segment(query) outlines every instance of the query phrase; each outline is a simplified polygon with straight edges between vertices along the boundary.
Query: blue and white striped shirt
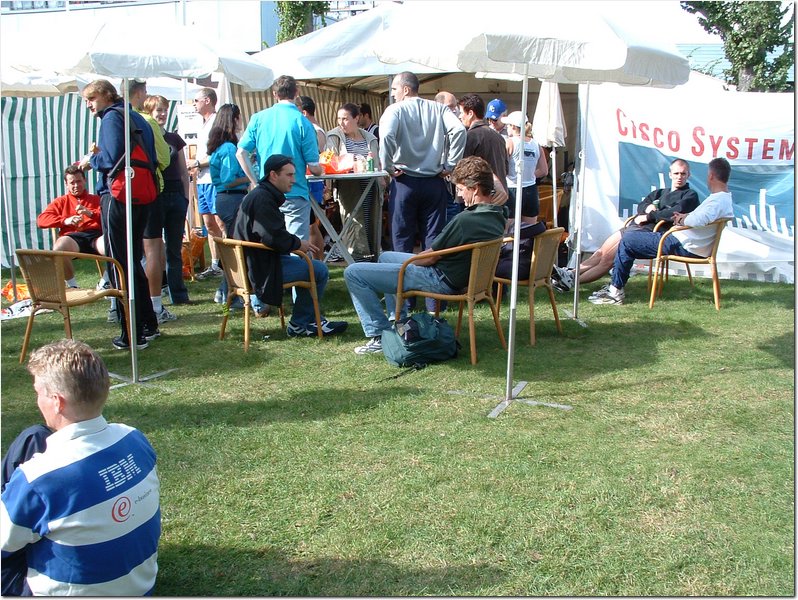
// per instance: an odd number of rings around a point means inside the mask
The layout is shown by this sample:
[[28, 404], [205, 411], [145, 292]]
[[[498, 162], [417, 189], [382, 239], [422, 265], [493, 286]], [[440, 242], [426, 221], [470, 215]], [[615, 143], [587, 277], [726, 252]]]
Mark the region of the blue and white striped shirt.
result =
[[0, 507], [0, 536], [3, 557], [28, 545], [28, 583], [34, 595], [79, 595], [126, 596], [152, 594], [157, 571], [157, 551], [161, 528], [160, 523], [159, 483], [157, 474], [155, 451], [141, 432], [129, 426], [109, 423], [101, 416], [65, 427], [47, 438], [47, 451], [36, 455], [17, 469], [4, 490]]

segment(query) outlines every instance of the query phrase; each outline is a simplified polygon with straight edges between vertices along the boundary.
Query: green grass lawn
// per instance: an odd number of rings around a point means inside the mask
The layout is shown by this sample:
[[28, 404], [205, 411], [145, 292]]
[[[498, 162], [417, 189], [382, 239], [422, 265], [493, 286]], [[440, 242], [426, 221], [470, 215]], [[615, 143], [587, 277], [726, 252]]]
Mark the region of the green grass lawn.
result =
[[[351, 350], [364, 339], [338, 268], [333, 268], [323, 308], [329, 318], [351, 321], [345, 336], [323, 340], [286, 338], [276, 317], [253, 321], [252, 347], [244, 354], [241, 312], [232, 316], [225, 341], [218, 341], [221, 308], [211, 302], [216, 280], [188, 284], [195, 305], [173, 307], [180, 320], [161, 326], [163, 336], [138, 355], [141, 375], [177, 368], [151, 386], [128, 386], [111, 391], [105, 417], [142, 429], [158, 452], [163, 522], [156, 596], [252, 595], [657, 596], [795, 596], [794, 511], [794, 285], [722, 281], [722, 311], [714, 310], [711, 281], [671, 278], [654, 310], [648, 310], [645, 276], [629, 280], [626, 306], [594, 306], [582, 300], [579, 313], [587, 328], [564, 316], [573, 297], [558, 294], [565, 336], [558, 337], [545, 296], [539, 292], [536, 312], [538, 345], [529, 347], [526, 290], [519, 294], [515, 379], [530, 382], [521, 395], [526, 399], [570, 406], [573, 410], [514, 403], [496, 420], [486, 417], [504, 395], [506, 362], [486, 306], [478, 310], [478, 365], [470, 366], [466, 328], [459, 358], [403, 376], [380, 355], [356, 356]], [[2, 449], [25, 427], [40, 420], [29, 374], [17, 362], [26, 320], [2, 323]], [[99, 350], [112, 372], [130, 375], [130, 355], [110, 347], [118, 327], [105, 322], [107, 303], [73, 311], [73, 334]], [[32, 349], [64, 335], [60, 315], [45, 315], [35, 321]], [[97, 283], [90, 268], [78, 274], [83, 286]], [[583, 298], [603, 282], [584, 286]]]

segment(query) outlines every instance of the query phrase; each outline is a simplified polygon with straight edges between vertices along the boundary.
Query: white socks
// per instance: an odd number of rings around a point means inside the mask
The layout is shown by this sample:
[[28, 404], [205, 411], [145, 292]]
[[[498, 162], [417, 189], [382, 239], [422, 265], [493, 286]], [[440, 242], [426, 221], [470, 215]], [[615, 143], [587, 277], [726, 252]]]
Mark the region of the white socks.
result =
[[154, 311], [156, 315], [161, 312], [163, 307], [162, 304], [162, 298], [159, 294], [158, 296], [152, 297], [151, 298]]

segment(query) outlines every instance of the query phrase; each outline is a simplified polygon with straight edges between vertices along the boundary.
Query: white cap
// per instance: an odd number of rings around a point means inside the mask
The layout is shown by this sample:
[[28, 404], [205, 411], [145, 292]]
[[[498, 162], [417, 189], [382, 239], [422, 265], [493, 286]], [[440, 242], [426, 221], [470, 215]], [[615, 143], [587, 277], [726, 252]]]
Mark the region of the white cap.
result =
[[506, 124], [514, 126], [520, 129], [523, 127], [522, 120], [523, 122], [524, 118], [521, 111], [513, 111], [513, 112], [504, 117], [502, 117], [502, 121]]

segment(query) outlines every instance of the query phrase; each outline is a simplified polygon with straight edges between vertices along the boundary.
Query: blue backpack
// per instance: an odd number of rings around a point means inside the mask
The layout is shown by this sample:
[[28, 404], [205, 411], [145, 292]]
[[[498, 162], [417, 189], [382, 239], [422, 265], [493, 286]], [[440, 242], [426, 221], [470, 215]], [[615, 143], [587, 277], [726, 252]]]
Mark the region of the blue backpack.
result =
[[382, 332], [382, 347], [384, 356], [390, 364], [401, 367], [423, 368], [430, 363], [443, 361], [456, 357], [459, 345], [453, 329], [444, 318], [436, 318], [426, 312], [413, 313], [410, 317], [397, 321], [393, 327]]

